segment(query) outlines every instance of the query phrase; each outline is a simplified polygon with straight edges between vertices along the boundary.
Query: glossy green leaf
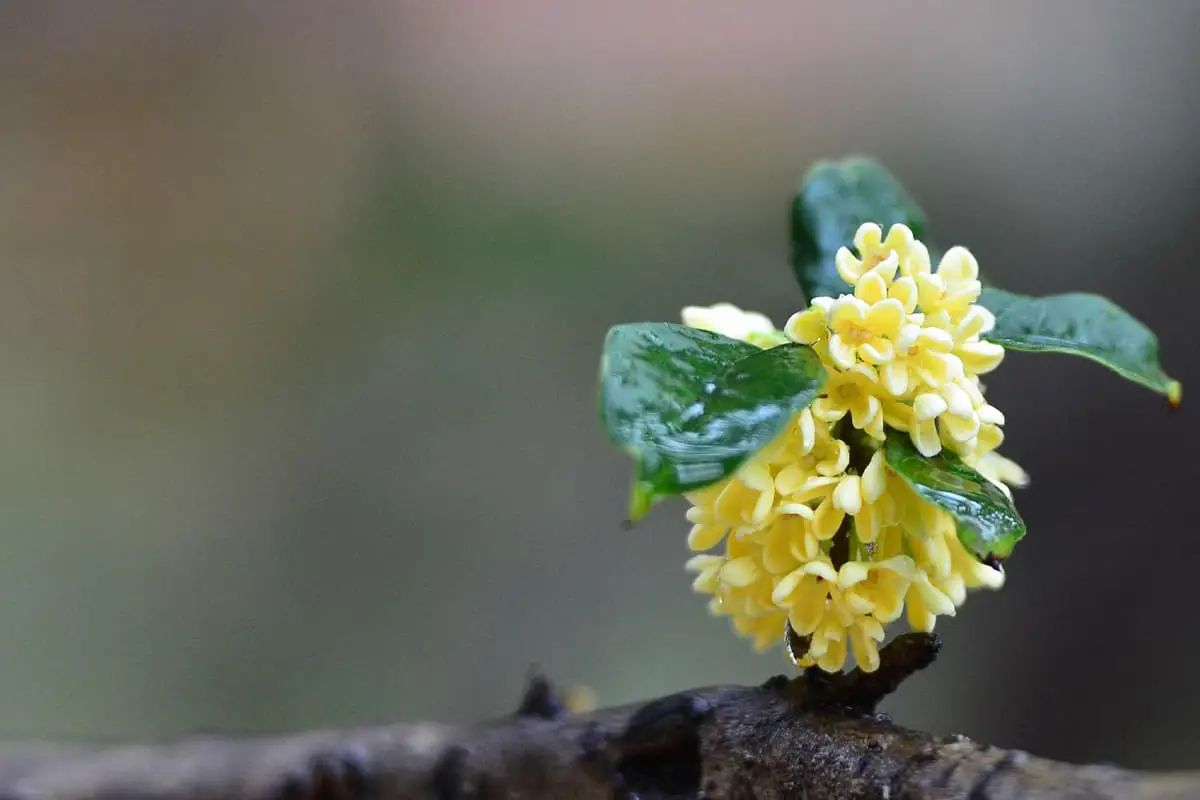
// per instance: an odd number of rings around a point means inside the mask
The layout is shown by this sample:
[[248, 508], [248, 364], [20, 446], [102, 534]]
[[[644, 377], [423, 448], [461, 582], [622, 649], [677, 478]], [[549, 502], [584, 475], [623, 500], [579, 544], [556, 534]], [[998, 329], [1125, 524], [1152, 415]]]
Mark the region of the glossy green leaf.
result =
[[858, 227], [865, 222], [877, 222], [885, 232], [892, 224], [903, 223], [912, 229], [917, 238], [921, 238], [926, 225], [925, 215], [892, 174], [877, 162], [866, 158], [856, 157], [834, 162], [819, 162], [810, 169], [793, 201], [791, 213], [792, 265], [797, 279], [808, 301], [817, 296], [834, 296], [852, 291], [837, 273], [834, 257], [840, 247], [851, 247]]
[[729, 476], [751, 455], [777, 437], [792, 416], [813, 402], [828, 378], [814, 350], [804, 345], [788, 344], [766, 350], [709, 332], [669, 323], [639, 323], [613, 327], [606, 338], [601, 374], [601, 413], [607, 436], [636, 460], [636, 474], [630, 514], [634, 520], [642, 516], [659, 497], [678, 494], [711, 484]]
[[1078, 355], [1104, 365], [1128, 379], [1167, 396], [1174, 405], [1180, 401], [1181, 386], [1160, 368], [1157, 338], [1147, 327], [1111, 301], [1098, 295], [1074, 293], [1041, 297], [1030, 297], [987, 287], [978, 301], [996, 316], [996, 326], [984, 338], [1013, 350], [1036, 352], [1054, 352]]
[[907, 435], [889, 431], [885, 449], [887, 465], [912, 487], [921, 498], [949, 512], [956, 520], [959, 539], [968, 550], [981, 560], [988, 557], [1006, 558], [1026, 531], [1025, 525], [1008, 496], [997, 486], [969, 467], [957, 456], [945, 450], [930, 458], [924, 457], [913, 445]]

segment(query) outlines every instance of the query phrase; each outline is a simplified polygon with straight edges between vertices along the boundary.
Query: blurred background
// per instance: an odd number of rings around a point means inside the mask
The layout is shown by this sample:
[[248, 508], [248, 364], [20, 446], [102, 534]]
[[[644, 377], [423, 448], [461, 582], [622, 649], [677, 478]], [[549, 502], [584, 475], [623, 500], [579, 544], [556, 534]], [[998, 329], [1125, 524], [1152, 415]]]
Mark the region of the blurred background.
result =
[[[867, 151], [883, 159], [922, 201], [940, 242], [969, 244], [993, 279], [1018, 292], [1089, 290], [1109, 294], [1160, 332], [1165, 366], [1191, 390], [1200, 386], [1195, 225], [1200, 209], [1200, 4], [1183, 2], [785, 3], [500, 2], [492, 4], [55, 2], [0, 5], [0, 703], [5, 737], [155, 737], [198, 731], [274, 731], [428, 718], [461, 722], [511, 711], [532, 664], [613, 704], [701, 684], [759, 681], [789, 668], [778, 651], [757, 657], [690, 593], [682, 502], [664, 504], [632, 531], [621, 530], [631, 465], [606, 444], [595, 415], [596, 377], [602, 335], [615, 322], [677, 319], [681, 306], [728, 300], [783, 320], [803, 303], [789, 273], [786, 209], [799, 176], [817, 158]], [[1165, 401], [1081, 360], [1014, 354], [988, 386], [1009, 420], [1006, 450], [1035, 478], [1018, 500], [1032, 532], [1013, 557], [1004, 591], [974, 596], [957, 618], [938, 624], [947, 644], [937, 665], [910, 682], [886, 707], [900, 722], [1064, 758], [1151, 767], [1200, 767], [1200, 633], [1196, 621], [1196, 408], [1168, 414]]]

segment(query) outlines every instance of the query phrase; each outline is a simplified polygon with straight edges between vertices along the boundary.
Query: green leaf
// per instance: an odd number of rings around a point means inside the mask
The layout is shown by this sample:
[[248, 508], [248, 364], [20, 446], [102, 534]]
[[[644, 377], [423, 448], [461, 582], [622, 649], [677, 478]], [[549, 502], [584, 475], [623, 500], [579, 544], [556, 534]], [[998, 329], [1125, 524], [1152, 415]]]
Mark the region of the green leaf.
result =
[[926, 225], [925, 214], [890, 172], [873, 160], [856, 157], [836, 162], [819, 162], [810, 169], [794, 199], [791, 212], [792, 266], [797, 279], [808, 301], [819, 296], [835, 296], [852, 291], [836, 272], [834, 257], [840, 246], [851, 247], [858, 227], [865, 222], [875, 222], [881, 226], [885, 234], [892, 224], [902, 223], [910, 227], [917, 238], [921, 238]]
[[1127, 379], [1167, 396], [1173, 405], [1177, 405], [1182, 397], [1180, 384], [1168, 376], [1159, 365], [1158, 341], [1149, 328], [1106, 298], [1094, 294], [1074, 293], [1037, 298], [1020, 295], [993, 288], [986, 288], [978, 301], [996, 316], [996, 326], [984, 338], [1010, 349], [1022, 351], [1067, 353], [1090, 359], [1108, 367]]
[[635, 458], [636, 470], [630, 517], [638, 520], [658, 498], [701, 488], [728, 477], [750, 456], [778, 436], [790, 418], [813, 402], [824, 386], [828, 376], [815, 352], [806, 345], [786, 344], [766, 350], [709, 332], [669, 323], [639, 323], [613, 327], [606, 338], [601, 374], [601, 415], [608, 438]]
[[889, 431], [885, 449], [887, 465], [912, 487], [921, 498], [949, 512], [956, 520], [958, 536], [963, 545], [978, 558], [1007, 558], [1016, 543], [1025, 535], [1026, 529], [1012, 502], [1000, 488], [966, 465], [960, 458], [945, 450], [930, 458], [924, 457], [913, 445], [907, 435]]

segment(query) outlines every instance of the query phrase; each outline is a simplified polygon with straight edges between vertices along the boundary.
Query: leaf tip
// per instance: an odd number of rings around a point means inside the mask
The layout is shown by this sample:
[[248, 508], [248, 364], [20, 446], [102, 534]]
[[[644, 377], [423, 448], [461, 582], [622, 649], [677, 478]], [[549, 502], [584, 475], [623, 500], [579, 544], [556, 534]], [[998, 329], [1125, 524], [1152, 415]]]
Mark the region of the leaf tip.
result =
[[1170, 408], [1174, 409], [1179, 408], [1182, 402], [1182, 384], [1178, 381], [1171, 381], [1167, 387], [1167, 397]]
[[646, 515], [656, 500], [656, 496], [653, 485], [649, 481], [639, 480], [634, 483], [630, 498], [629, 518], [622, 524], [625, 529], [629, 529]]

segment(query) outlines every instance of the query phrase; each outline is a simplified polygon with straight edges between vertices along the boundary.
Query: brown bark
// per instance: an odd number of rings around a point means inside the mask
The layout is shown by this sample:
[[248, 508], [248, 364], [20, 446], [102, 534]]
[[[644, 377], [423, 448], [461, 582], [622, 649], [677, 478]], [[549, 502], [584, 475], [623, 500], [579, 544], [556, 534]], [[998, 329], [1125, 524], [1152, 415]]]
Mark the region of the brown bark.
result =
[[0, 799], [160, 798], [164, 800], [221, 800], [267, 798], [486, 800], [493, 798], [935, 798], [1200, 798], [1200, 773], [1156, 774], [1131, 772], [1110, 766], [1075, 766], [976, 743], [963, 737], [945, 738], [897, 727], [873, 708], [911, 672], [928, 664], [937, 650], [934, 638], [909, 634], [888, 645], [880, 671], [827, 676], [810, 671], [793, 680], [775, 678], [760, 687], [716, 687], [687, 691], [654, 700], [586, 714], [567, 714], [547, 681], [534, 677], [515, 716], [473, 726], [458, 727], [424, 723], [258, 739], [203, 738], [164, 744], [106, 747], [53, 744], [0, 745]]

